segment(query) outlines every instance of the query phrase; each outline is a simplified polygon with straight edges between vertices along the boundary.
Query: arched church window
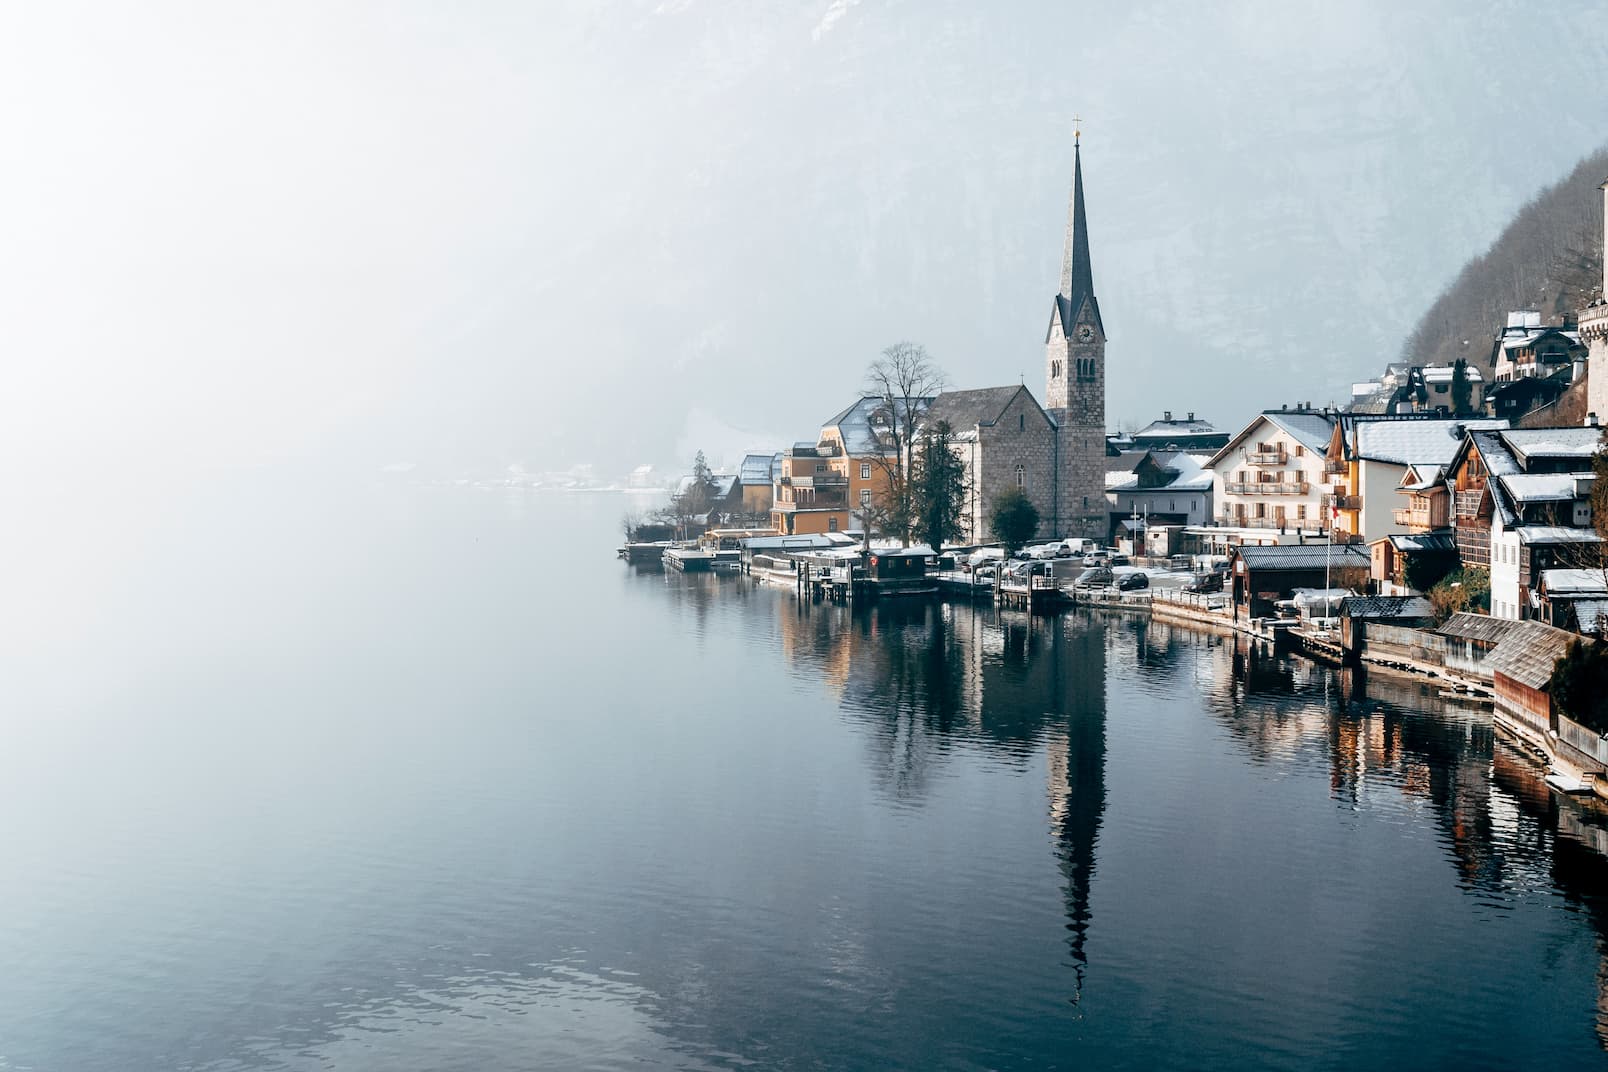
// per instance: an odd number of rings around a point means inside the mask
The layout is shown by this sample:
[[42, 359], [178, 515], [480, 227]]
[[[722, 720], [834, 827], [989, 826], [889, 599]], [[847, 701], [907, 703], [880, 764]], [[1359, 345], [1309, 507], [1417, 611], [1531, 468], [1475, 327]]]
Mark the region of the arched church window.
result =
[[1016, 484], [1019, 487], [1025, 487], [1025, 466], [1018, 464], [1014, 469]]

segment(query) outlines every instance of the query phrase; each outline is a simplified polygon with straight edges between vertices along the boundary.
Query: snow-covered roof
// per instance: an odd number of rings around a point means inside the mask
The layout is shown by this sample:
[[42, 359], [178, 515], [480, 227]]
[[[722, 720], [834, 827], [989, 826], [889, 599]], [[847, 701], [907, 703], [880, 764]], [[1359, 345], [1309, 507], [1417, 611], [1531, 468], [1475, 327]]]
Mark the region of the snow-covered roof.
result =
[[1525, 463], [1534, 458], [1589, 458], [1602, 447], [1602, 429], [1595, 427], [1562, 427], [1557, 428], [1511, 429], [1502, 433], [1502, 438], [1518, 458]]
[[1541, 580], [1542, 585], [1550, 595], [1575, 595], [1594, 594], [1608, 597], [1608, 572], [1603, 569], [1581, 568], [1555, 568], [1542, 571]]
[[1266, 411], [1263, 416], [1310, 449], [1321, 451], [1326, 448], [1333, 429], [1333, 419], [1327, 415], [1306, 411]]
[[1367, 551], [1357, 545], [1337, 544], [1285, 544], [1256, 546], [1242, 545], [1235, 549], [1249, 570], [1287, 570], [1324, 569], [1327, 562], [1332, 568], [1369, 567], [1371, 559]]
[[1521, 349], [1531, 345], [1542, 336], [1549, 333], [1554, 333], [1566, 338], [1575, 343], [1580, 343], [1580, 334], [1575, 331], [1568, 331], [1555, 328], [1543, 328], [1536, 330], [1526, 330], [1522, 332], [1505, 332], [1502, 342], [1502, 350], [1507, 351]]
[[1594, 543], [1601, 542], [1601, 538], [1593, 529], [1558, 526], [1529, 525], [1521, 527], [1517, 530], [1521, 544]]
[[1577, 628], [1580, 632], [1600, 635], [1608, 625], [1608, 599], [1585, 599], [1575, 602], [1574, 607]]
[[[1455, 365], [1426, 365], [1420, 370], [1425, 382], [1430, 383], [1450, 382], [1454, 379]], [[1483, 382], [1483, 378], [1478, 368], [1472, 365], [1465, 364], [1467, 380], [1470, 384]]]
[[1414, 491], [1427, 491], [1438, 487], [1444, 481], [1444, 466], [1436, 465], [1417, 464], [1408, 466], [1399, 485], [1399, 490]]
[[1134, 440], [1150, 438], [1162, 438], [1179, 435], [1209, 435], [1218, 434], [1214, 426], [1204, 420], [1189, 418], [1178, 420], [1164, 418], [1153, 422], [1133, 435]]
[[[864, 396], [823, 423], [823, 429], [837, 427], [843, 439], [845, 451], [851, 455], [877, 454], [882, 451], [876, 428], [887, 415], [883, 399], [876, 396]], [[932, 403], [932, 398], [924, 397], [913, 400], [911, 406], [918, 416]], [[903, 400], [895, 400], [895, 407], [903, 408]]]
[[1522, 471], [1518, 462], [1500, 434], [1496, 432], [1476, 432], [1471, 433], [1474, 444], [1478, 449], [1486, 469], [1491, 474], [1497, 476], [1516, 474]]
[[748, 453], [743, 459], [739, 467], [739, 477], [744, 486], [767, 485], [772, 482], [775, 455], [766, 453]]
[[1518, 503], [1568, 501], [1576, 499], [1577, 481], [1582, 478], [1590, 478], [1591, 473], [1575, 474], [1515, 474], [1497, 478], [1510, 496]]
[[1397, 550], [1408, 554], [1428, 552], [1450, 552], [1456, 550], [1455, 536], [1447, 532], [1432, 532], [1417, 534], [1392, 534], [1382, 538], [1389, 541]]
[[1521, 330], [1539, 328], [1541, 324], [1541, 313], [1537, 310], [1518, 310], [1509, 312], [1505, 327], [1509, 329], [1517, 329]]
[[1506, 430], [1509, 426], [1507, 419], [1489, 419], [1469, 420], [1404, 418], [1396, 420], [1372, 419], [1355, 421], [1355, 453], [1358, 458], [1404, 465], [1427, 465], [1444, 466], [1451, 461], [1468, 431]]

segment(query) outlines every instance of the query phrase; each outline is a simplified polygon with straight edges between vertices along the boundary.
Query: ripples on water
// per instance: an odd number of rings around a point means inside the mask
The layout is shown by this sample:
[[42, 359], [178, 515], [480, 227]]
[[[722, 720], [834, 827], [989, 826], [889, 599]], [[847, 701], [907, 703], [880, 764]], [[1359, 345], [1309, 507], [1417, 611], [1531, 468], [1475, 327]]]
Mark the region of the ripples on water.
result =
[[1608, 841], [1599, 818], [1554, 801], [1529, 765], [1493, 736], [1488, 715], [1443, 704], [1430, 689], [1273, 658], [1231, 640], [1136, 620], [1075, 615], [1047, 620], [947, 604], [811, 605], [740, 579], [639, 573], [607, 560], [618, 500], [416, 489], [321, 505], [316, 521], [275, 515], [273, 555], [241, 555], [270, 515], [244, 507], [200, 517], [91, 615], [72, 644], [20, 664], [2, 809], [0, 1069], [1040, 1068], [1600, 1065], [1608, 1004]]

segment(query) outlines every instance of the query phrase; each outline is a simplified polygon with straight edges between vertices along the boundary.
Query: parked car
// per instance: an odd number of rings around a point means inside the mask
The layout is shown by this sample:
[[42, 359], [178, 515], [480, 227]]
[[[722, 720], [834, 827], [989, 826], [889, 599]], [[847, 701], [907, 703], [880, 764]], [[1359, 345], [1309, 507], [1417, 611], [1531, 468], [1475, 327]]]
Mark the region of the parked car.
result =
[[1193, 565], [1193, 561], [1191, 556], [1186, 554], [1176, 554], [1169, 557], [1169, 569], [1175, 571], [1186, 571], [1191, 569]]
[[1121, 553], [1114, 553], [1109, 558], [1109, 564], [1113, 566], [1127, 566], [1131, 564], [1129, 556]]
[[971, 573], [975, 581], [987, 581], [991, 582], [995, 579], [998, 572], [998, 567], [993, 564], [987, 564], [976, 567]]
[[1117, 586], [1120, 591], [1132, 591], [1148, 589], [1149, 585], [1149, 578], [1146, 573], [1137, 571], [1122, 576], [1118, 582]]
[[1219, 592], [1223, 590], [1224, 578], [1222, 573], [1215, 571], [1207, 571], [1201, 573], [1197, 573], [1191, 581], [1184, 586], [1185, 591], [1200, 593]]
[[1098, 567], [1086, 570], [1075, 580], [1075, 587], [1096, 587], [1109, 586], [1115, 582], [1115, 574], [1110, 568]]
[[1018, 579], [1023, 579], [1033, 576], [1048, 576], [1052, 570], [1049, 562], [1035, 560], [1021, 563], [1012, 567], [1011, 574]]
[[1109, 564], [1109, 557], [1105, 552], [1097, 550], [1085, 553], [1083, 560], [1086, 566], [1103, 566]]

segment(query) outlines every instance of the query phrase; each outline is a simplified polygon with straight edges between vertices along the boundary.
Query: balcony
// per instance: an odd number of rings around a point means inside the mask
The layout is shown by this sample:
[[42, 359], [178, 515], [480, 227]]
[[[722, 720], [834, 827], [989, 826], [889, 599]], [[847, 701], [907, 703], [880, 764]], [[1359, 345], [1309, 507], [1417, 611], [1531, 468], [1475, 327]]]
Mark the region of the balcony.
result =
[[1229, 512], [1216, 515], [1215, 521], [1219, 525], [1242, 528], [1284, 530], [1290, 531], [1316, 527], [1315, 523], [1305, 519], [1300, 519], [1278, 514], [1267, 516], [1250, 516]]
[[1323, 495], [1321, 502], [1324, 508], [1355, 511], [1362, 509], [1362, 496], [1337, 494]]
[[1248, 451], [1245, 456], [1247, 464], [1255, 466], [1281, 466], [1288, 463], [1288, 455], [1285, 449], [1281, 447], [1274, 449]]
[[1264, 481], [1262, 482], [1229, 482], [1224, 485], [1226, 493], [1235, 495], [1254, 496], [1279, 495], [1308, 495], [1311, 491], [1311, 484], [1306, 481]]
[[785, 475], [779, 478], [780, 484], [785, 487], [791, 487], [801, 489], [817, 489], [840, 488], [846, 487], [848, 483], [848, 477], [844, 474], [833, 472], [799, 476], [789, 476]]
[[803, 510], [831, 510], [844, 511], [848, 509], [848, 498], [846, 494], [836, 494], [830, 495], [818, 494], [806, 496], [781, 498], [776, 499], [772, 508], [785, 513]]
[[1338, 475], [1342, 476], [1347, 474], [1349, 469], [1348, 463], [1342, 459], [1338, 460], [1326, 459], [1324, 466], [1324, 473], [1327, 475]]

